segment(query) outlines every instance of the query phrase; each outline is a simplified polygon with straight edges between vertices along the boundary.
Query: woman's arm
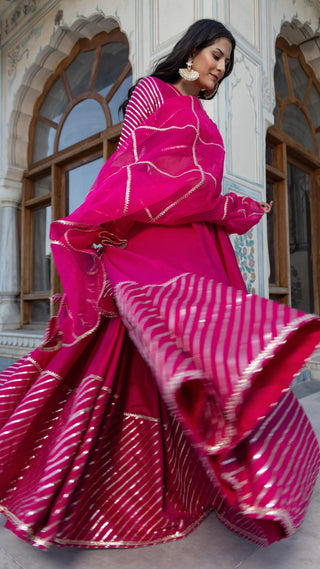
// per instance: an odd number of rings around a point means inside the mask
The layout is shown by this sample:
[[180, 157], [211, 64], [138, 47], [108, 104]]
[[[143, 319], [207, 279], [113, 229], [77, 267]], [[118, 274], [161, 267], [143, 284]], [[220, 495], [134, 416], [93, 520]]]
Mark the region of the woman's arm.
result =
[[253, 226], [258, 223], [264, 214], [271, 211], [273, 202], [258, 202], [248, 197], [243, 197], [231, 192], [229, 193], [218, 197], [213, 204], [211, 215], [211, 221], [223, 226], [227, 233], [233, 233], [242, 234], [248, 231]]

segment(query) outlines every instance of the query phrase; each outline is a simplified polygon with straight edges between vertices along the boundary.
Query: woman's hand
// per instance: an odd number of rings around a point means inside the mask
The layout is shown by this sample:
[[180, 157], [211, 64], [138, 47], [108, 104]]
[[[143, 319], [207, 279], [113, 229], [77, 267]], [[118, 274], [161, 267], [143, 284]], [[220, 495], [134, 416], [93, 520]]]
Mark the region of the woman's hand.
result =
[[271, 210], [273, 205], [273, 201], [268, 202], [270, 203], [265, 202], [261, 202], [259, 203], [260, 207], [264, 210], [264, 213], [269, 213]]

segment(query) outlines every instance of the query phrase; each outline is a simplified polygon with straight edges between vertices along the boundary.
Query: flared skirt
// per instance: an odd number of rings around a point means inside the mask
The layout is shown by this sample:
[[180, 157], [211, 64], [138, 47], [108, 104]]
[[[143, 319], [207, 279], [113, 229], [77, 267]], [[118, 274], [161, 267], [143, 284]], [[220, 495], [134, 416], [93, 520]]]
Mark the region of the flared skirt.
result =
[[[140, 287], [135, 283], [122, 283], [117, 287], [116, 296], [121, 315], [113, 318], [101, 317], [99, 327], [78, 342], [56, 346], [50, 340], [1, 374], [0, 407], [0, 508], [7, 518], [7, 526], [20, 537], [41, 548], [54, 544], [98, 548], [144, 546], [184, 537], [213, 509], [224, 524], [244, 537], [262, 545], [267, 545], [292, 533], [302, 523], [319, 470], [319, 453], [317, 441], [307, 418], [288, 387], [294, 375], [319, 341], [320, 329], [318, 320], [270, 302], [192, 275], [184, 275], [163, 285]], [[59, 330], [63, 339], [63, 320]]]

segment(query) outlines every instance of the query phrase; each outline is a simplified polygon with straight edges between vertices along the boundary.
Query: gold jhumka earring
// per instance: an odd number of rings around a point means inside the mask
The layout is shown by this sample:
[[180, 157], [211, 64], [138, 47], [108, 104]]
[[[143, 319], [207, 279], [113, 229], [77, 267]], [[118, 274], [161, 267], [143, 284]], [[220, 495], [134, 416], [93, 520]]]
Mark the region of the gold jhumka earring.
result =
[[199, 73], [196, 71], [192, 69], [192, 65], [193, 61], [191, 57], [190, 56], [188, 60], [186, 63], [186, 68], [179, 68], [179, 73], [182, 78], [188, 81], [194, 81], [199, 78]]

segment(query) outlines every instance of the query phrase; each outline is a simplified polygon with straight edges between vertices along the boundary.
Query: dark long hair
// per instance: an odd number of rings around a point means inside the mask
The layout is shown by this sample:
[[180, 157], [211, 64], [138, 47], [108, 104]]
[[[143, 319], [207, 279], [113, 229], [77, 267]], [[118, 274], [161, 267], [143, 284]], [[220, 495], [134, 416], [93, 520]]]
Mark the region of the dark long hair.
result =
[[[180, 67], [185, 67], [188, 59], [198, 53], [203, 49], [213, 44], [218, 38], [225, 38], [230, 41], [232, 48], [230, 57], [230, 61], [227, 66], [224, 75], [218, 85], [231, 73], [234, 65], [234, 54], [236, 42], [230, 31], [221, 23], [212, 19], [202, 19], [193, 23], [173, 48], [171, 52], [157, 63], [151, 76], [156, 77], [165, 82], [173, 84], [180, 79], [179, 70]], [[131, 95], [135, 87], [140, 80], [128, 91], [128, 97], [118, 109], [124, 113]], [[204, 92], [200, 92], [199, 98], [206, 98]], [[210, 98], [216, 95], [216, 91]]]

